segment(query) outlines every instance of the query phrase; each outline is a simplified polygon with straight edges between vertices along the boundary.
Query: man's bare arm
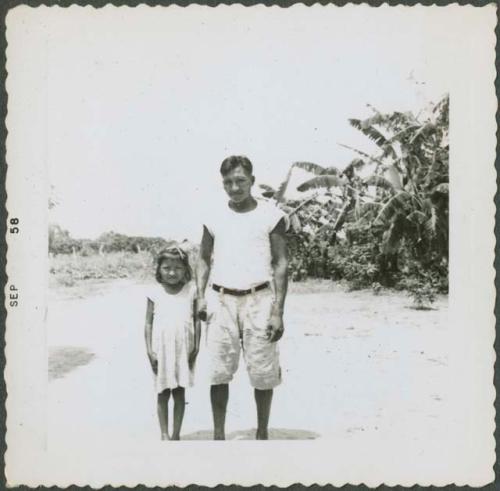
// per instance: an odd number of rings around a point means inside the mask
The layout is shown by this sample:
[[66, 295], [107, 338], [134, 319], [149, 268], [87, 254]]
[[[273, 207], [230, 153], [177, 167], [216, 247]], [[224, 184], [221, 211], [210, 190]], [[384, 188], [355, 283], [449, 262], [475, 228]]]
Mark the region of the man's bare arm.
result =
[[281, 314], [283, 312], [285, 300], [287, 292], [288, 280], [288, 257], [286, 239], [286, 228], [285, 219], [283, 218], [278, 223], [271, 233], [270, 237], [274, 285], [276, 294], [275, 307]]

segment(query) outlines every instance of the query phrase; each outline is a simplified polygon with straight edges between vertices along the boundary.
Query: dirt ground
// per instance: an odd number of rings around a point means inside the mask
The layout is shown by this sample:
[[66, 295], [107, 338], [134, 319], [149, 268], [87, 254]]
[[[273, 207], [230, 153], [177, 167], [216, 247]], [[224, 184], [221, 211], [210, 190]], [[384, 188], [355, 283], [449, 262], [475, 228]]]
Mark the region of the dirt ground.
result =
[[[285, 337], [279, 342], [284, 382], [275, 392], [270, 423], [271, 439], [303, 439], [334, 438], [340, 441], [357, 440], [359, 444], [392, 439], [408, 439], [424, 450], [429, 440], [446, 436], [447, 387], [452, 376], [448, 361], [447, 347], [452, 335], [448, 321], [448, 298], [440, 296], [433, 310], [421, 311], [410, 308], [411, 302], [404, 293], [383, 292], [376, 296], [370, 291], [348, 292], [328, 281], [292, 285], [287, 301]], [[50, 444], [70, 447], [76, 441], [118, 442], [122, 445], [146, 445], [159, 439], [153, 379], [146, 357], [143, 332], [147, 284], [119, 281], [89, 284], [50, 291], [48, 316], [49, 388], [48, 415]], [[210, 439], [212, 426], [209, 399], [209, 386], [204, 376], [205, 359], [202, 340], [195, 386], [186, 392], [187, 406], [181, 438], [188, 440]], [[252, 391], [241, 361], [239, 372], [231, 385], [227, 421], [227, 439], [253, 439], [256, 418]]]

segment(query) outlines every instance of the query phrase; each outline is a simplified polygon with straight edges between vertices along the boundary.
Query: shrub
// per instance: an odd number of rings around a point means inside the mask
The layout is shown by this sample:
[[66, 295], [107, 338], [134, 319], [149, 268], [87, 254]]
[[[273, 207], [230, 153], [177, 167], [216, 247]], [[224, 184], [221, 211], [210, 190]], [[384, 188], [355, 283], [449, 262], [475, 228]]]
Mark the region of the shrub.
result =
[[403, 285], [408, 294], [414, 301], [413, 308], [420, 310], [429, 310], [436, 299], [437, 289], [433, 284], [432, 279], [428, 276], [416, 278], [414, 276], [403, 281]]

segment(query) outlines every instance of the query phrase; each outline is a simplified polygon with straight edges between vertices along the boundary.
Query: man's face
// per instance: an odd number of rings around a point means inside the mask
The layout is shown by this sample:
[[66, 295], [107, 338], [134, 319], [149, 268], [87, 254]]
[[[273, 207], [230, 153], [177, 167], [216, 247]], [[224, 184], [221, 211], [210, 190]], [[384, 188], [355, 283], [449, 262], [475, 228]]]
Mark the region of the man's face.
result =
[[244, 201], [251, 196], [251, 191], [254, 181], [254, 177], [247, 174], [245, 170], [241, 167], [237, 167], [223, 177], [223, 186], [230, 199], [234, 203], [239, 203]]

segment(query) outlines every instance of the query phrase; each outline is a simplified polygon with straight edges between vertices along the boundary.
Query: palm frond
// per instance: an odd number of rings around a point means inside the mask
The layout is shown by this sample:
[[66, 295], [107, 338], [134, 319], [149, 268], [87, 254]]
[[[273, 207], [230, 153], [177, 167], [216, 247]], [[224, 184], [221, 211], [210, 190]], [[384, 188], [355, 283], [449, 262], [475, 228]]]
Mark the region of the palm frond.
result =
[[373, 141], [380, 147], [382, 147], [388, 143], [387, 138], [377, 129], [372, 125], [366, 123], [358, 119], [350, 118], [349, 123], [356, 129], [360, 131]]
[[403, 188], [402, 183], [402, 177], [399, 171], [395, 165], [391, 164], [391, 165], [387, 166], [385, 172], [385, 176], [388, 181], [392, 184], [395, 189], [400, 190]]
[[360, 209], [362, 215], [371, 211], [377, 211], [381, 208], [382, 204], [377, 202], [365, 202], [360, 204]]
[[382, 146], [382, 154], [381, 158], [383, 159], [384, 158], [391, 157], [394, 159], [398, 158], [398, 153], [395, 148], [393, 144], [389, 143], [388, 143]]
[[303, 183], [297, 187], [297, 191], [306, 191], [310, 189], [323, 188], [327, 189], [333, 187], [343, 186], [345, 184], [345, 180], [339, 177], [331, 175], [327, 175], [323, 176], [318, 176], [311, 179]]
[[415, 210], [411, 212], [411, 213], [407, 215], [406, 219], [411, 222], [416, 224], [421, 225], [426, 222], [428, 218], [427, 217], [424, 213], [418, 210]]
[[338, 167], [332, 166], [328, 166], [330, 167], [325, 168], [323, 172], [322, 171], [322, 175], [328, 175], [339, 176], [343, 173], [342, 172]]
[[283, 199], [290, 180], [291, 175], [293, 167], [292, 165], [288, 171], [285, 179], [280, 185], [274, 196], [275, 199], [277, 203], [280, 203]]
[[389, 222], [394, 216], [400, 213], [403, 213], [405, 208], [406, 203], [411, 200], [411, 195], [405, 191], [401, 191], [389, 199], [379, 212], [374, 222], [375, 225], [382, 225]]
[[270, 186], [265, 184], [259, 184], [259, 186], [262, 190], [261, 194], [266, 198], [273, 198], [276, 194], [276, 190]]
[[432, 123], [428, 122], [428, 123], [423, 124], [414, 134], [410, 140], [409, 144], [413, 144], [416, 142], [421, 138], [428, 136], [428, 135], [436, 130], [436, 126]]
[[300, 162], [294, 162], [292, 166], [292, 167], [296, 167], [318, 175], [320, 175], [324, 173], [326, 169], [322, 166], [314, 163], [302, 161], [298, 161]]
[[367, 159], [371, 162], [372, 162], [376, 163], [380, 165], [384, 165], [383, 161], [375, 157], [371, 156], [367, 153], [360, 150], [341, 143], [337, 144], [342, 147], [350, 150]]
[[259, 186], [262, 190], [270, 192], [275, 192], [275, 189], [273, 187], [266, 184], [259, 184]]
[[404, 128], [395, 134], [389, 139], [389, 143], [392, 143], [397, 141], [401, 142], [403, 140], [410, 134], [419, 128], [420, 128], [421, 125], [417, 124], [410, 124], [410, 125]]
[[353, 172], [354, 170], [358, 170], [364, 167], [366, 164], [364, 160], [359, 158], [355, 158], [357, 159], [354, 159], [344, 168], [343, 173], [346, 174]]
[[297, 214], [293, 214], [289, 216], [290, 224], [291, 227], [294, 232], [300, 232], [301, 228], [301, 223], [299, 218]]
[[391, 181], [390, 181], [384, 177], [379, 175], [373, 175], [366, 178], [363, 182], [363, 183], [369, 186], [375, 186], [383, 188], [392, 191], [394, 191], [395, 188]]

